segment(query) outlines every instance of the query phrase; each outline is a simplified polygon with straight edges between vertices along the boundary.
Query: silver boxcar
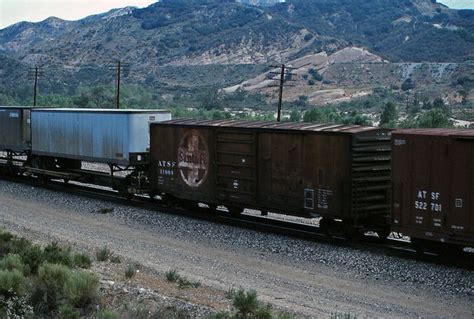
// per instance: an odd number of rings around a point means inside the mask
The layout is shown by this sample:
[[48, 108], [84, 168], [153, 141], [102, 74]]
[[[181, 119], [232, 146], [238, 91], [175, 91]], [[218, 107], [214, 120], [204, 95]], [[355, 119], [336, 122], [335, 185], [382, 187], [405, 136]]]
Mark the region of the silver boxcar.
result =
[[32, 145], [32, 154], [55, 157], [123, 165], [128, 165], [143, 161], [144, 156], [149, 150], [149, 122], [168, 120], [172, 117], [170, 111], [160, 110], [132, 110], [94, 109], [33, 109], [31, 113]]
[[10, 107], [0, 106], [0, 150], [4, 151], [6, 150], [18, 152], [22, 152], [29, 149], [30, 139], [30, 108], [17, 106]]

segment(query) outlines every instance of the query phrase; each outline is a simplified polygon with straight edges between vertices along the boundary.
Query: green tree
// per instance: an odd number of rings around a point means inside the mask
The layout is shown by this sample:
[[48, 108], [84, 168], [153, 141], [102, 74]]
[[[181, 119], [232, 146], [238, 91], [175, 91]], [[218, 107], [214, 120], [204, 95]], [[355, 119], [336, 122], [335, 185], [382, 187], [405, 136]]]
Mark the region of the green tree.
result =
[[73, 99], [73, 104], [76, 106], [83, 108], [89, 107], [90, 97], [83, 93], [80, 94], [82, 95], [76, 96]]
[[410, 78], [408, 78], [402, 83], [401, 88], [404, 92], [405, 91], [411, 90], [415, 88], [415, 84], [413, 80]]
[[449, 128], [453, 127], [453, 124], [449, 117], [439, 109], [432, 109], [420, 116], [417, 120], [417, 126], [421, 128]]
[[312, 122], [321, 123], [325, 121], [326, 120], [324, 112], [323, 113], [322, 108], [318, 107], [314, 108], [305, 112], [303, 117], [303, 121], [306, 122]]
[[396, 105], [392, 102], [388, 102], [384, 107], [381, 116], [380, 122], [380, 126], [391, 126], [391, 127], [395, 126], [396, 122], [398, 118], [398, 111]]
[[438, 109], [442, 111], [442, 112], [448, 116], [452, 115], [451, 114], [451, 111], [448, 105], [444, 103], [443, 99], [439, 98], [437, 98], [433, 101], [433, 105], [432, 103], [434, 109]]
[[295, 105], [302, 108], [306, 107], [308, 104], [308, 96], [304, 95], [300, 95], [296, 101], [295, 100]]
[[311, 76], [313, 80], [315, 80], [319, 82], [323, 80], [323, 79], [322, 75], [320, 75], [317, 69], [311, 68], [308, 72]]
[[94, 104], [95, 104], [96, 108], [100, 108], [105, 106], [104, 105], [108, 98], [104, 88], [102, 87], [95, 87], [91, 90], [90, 95], [90, 97]]
[[289, 120], [292, 122], [299, 122], [301, 118], [300, 112], [299, 112], [295, 110], [294, 110], [292, 111], [291, 111]]

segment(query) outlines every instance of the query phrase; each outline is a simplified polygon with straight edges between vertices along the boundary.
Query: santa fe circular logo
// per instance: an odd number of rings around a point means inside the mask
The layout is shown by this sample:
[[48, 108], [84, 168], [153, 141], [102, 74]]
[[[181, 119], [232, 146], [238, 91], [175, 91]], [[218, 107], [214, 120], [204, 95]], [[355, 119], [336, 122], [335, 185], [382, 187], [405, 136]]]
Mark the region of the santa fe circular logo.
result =
[[207, 144], [202, 135], [196, 130], [190, 130], [183, 135], [178, 148], [178, 168], [179, 168], [181, 177], [186, 184], [191, 187], [199, 187], [206, 179], [209, 168], [209, 154]]

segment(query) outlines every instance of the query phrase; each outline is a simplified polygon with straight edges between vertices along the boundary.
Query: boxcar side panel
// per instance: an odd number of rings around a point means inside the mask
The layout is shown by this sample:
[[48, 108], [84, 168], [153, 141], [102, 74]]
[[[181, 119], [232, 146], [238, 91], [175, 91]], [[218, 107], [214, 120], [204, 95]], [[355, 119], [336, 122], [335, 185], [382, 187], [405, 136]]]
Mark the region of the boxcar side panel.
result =
[[[214, 205], [220, 204], [233, 208], [252, 208], [279, 213], [311, 217], [320, 216], [336, 219], [345, 219], [359, 227], [375, 228], [374, 223], [364, 220], [357, 224], [359, 211], [354, 211], [352, 198], [353, 142], [354, 134], [361, 133], [361, 139], [373, 140], [389, 149], [386, 131], [349, 126], [306, 124], [258, 123], [238, 121], [212, 121], [176, 120], [160, 124], [152, 124], [151, 131], [152, 184], [155, 191], [170, 194], [181, 199], [194, 200]], [[379, 178], [378, 170], [370, 171], [370, 178]], [[385, 138], [381, 143], [378, 136], [384, 134]], [[373, 145], [356, 146], [372, 149]], [[388, 210], [388, 202], [384, 202], [384, 208]], [[382, 182], [388, 183], [389, 175]], [[373, 211], [363, 212], [370, 216]], [[388, 175], [389, 168], [383, 174]]]
[[473, 184], [474, 179], [473, 174], [474, 159], [473, 140], [466, 140], [462, 141], [450, 136], [443, 136], [416, 134], [404, 134], [396, 133], [393, 140], [393, 191], [394, 195], [392, 216], [395, 230], [415, 238], [425, 239], [449, 243], [463, 244], [474, 243], [474, 237], [472, 225], [473, 215], [472, 202], [474, 197]]
[[0, 108], [0, 149], [4, 150], [23, 151], [29, 149], [30, 135], [29, 128], [30, 124], [29, 109], [8, 107], [4, 108]]
[[151, 127], [151, 177], [153, 189], [168, 193], [180, 198], [191, 200], [198, 200], [202, 202], [214, 202], [215, 189], [214, 158], [214, 145], [208, 141], [214, 141], [214, 135], [211, 129], [203, 128], [193, 128], [174, 126], [157, 126], [155, 125]]
[[105, 162], [128, 163], [128, 152], [127, 148], [128, 140], [128, 121], [126, 113], [116, 114], [103, 113], [44, 111], [32, 111], [32, 150], [34, 154], [85, 160]]
[[128, 153], [141, 153], [148, 152], [150, 147], [150, 134], [149, 123], [157, 121], [165, 121], [171, 119], [171, 114], [167, 112], [163, 112], [161, 113], [152, 114], [148, 113], [130, 113], [128, 116], [128, 139], [129, 137], [128, 146]]
[[134, 164], [134, 159], [129, 156], [133, 153], [147, 153], [149, 148], [149, 122], [154, 121], [162, 121], [170, 118], [170, 113], [166, 111], [107, 110], [53, 109], [42, 109], [32, 111], [32, 125], [33, 135], [32, 148], [33, 154], [82, 160], [120, 164], [125, 165]]
[[350, 136], [326, 135], [315, 134], [309, 135], [306, 145], [305, 175], [304, 179], [305, 183], [305, 190], [314, 190], [315, 198], [314, 213], [329, 217], [335, 218], [350, 217], [350, 204], [351, 200], [350, 183]]
[[450, 184], [452, 191], [452, 197], [448, 206], [450, 211], [446, 216], [447, 229], [458, 236], [463, 236], [464, 233], [474, 233], [473, 225], [472, 224], [474, 213], [472, 206], [474, 195], [473, 185], [474, 179], [473, 171], [474, 161], [474, 143], [465, 141], [454, 141], [451, 147], [451, 154], [454, 155], [452, 159], [452, 178]]
[[257, 199], [257, 133], [250, 131], [227, 128], [220, 128], [215, 130], [215, 159], [214, 163], [215, 167], [216, 189], [216, 197], [219, 202], [228, 203], [235, 206], [241, 206], [243, 202], [249, 205], [257, 205]]
[[259, 204], [262, 206], [295, 212], [299, 212], [303, 211], [303, 185], [304, 153], [303, 147], [305, 135], [301, 134], [281, 133], [264, 132], [259, 134], [259, 158], [258, 162], [259, 174]]

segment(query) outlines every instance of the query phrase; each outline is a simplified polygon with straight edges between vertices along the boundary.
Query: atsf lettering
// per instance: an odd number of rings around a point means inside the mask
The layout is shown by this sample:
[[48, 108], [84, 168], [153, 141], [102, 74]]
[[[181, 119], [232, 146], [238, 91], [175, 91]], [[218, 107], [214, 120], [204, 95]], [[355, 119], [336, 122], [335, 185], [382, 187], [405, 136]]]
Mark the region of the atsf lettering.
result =
[[435, 212], [441, 212], [442, 210], [442, 206], [443, 205], [438, 202], [441, 198], [441, 194], [438, 192], [433, 192], [422, 190], [418, 190], [417, 193], [417, 199], [414, 204], [415, 209], [427, 211], [428, 210]]
[[158, 166], [164, 168], [174, 168], [176, 166], [176, 162], [172, 161], [158, 161]]
[[158, 160], [158, 165], [159, 175], [166, 176], [174, 176], [174, 169], [176, 166], [176, 162], [172, 161], [168, 161], [160, 160], [159, 162]]

